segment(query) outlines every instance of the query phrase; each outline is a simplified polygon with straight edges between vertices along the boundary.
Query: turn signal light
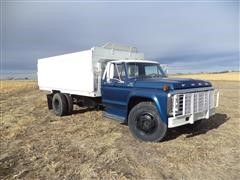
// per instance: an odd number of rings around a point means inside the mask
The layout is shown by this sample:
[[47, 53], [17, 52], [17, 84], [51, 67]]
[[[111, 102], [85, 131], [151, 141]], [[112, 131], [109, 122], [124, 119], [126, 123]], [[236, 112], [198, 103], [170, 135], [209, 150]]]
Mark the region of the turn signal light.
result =
[[167, 92], [169, 90], [169, 86], [168, 85], [164, 85], [163, 87], [163, 91]]

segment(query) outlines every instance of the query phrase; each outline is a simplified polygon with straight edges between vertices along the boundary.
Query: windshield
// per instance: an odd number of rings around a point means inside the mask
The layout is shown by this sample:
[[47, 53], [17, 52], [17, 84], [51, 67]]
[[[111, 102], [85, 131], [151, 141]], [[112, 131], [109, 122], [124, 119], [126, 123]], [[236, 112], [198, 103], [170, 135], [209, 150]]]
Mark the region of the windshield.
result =
[[142, 63], [136, 62], [138, 63], [127, 63], [127, 67], [128, 77], [131, 78], [147, 78], [162, 77], [166, 77], [166, 76], [162, 69], [160, 65], [156, 63]]

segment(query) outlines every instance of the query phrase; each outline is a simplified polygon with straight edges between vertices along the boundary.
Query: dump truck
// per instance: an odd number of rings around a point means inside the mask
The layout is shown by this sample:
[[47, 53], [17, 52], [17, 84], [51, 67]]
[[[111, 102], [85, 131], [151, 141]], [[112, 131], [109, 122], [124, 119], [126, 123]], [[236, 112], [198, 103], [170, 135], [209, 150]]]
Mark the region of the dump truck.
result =
[[154, 61], [146, 60], [143, 53], [138, 52], [137, 48], [129, 46], [118, 45], [110, 43], [103, 46], [96, 47], [83, 51], [40, 59], [38, 61], [38, 83], [39, 89], [47, 92], [47, 100], [48, 108], [54, 112], [57, 116], [62, 116], [71, 115], [74, 110], [74, 105], [85, 107], [98, 108], [102, 110], [104, 116], [127, 124], [132, 135], [136, 138], [142, 141], [160, 141], [164, 139], [168, 129], [180, 126], [187, 125], [191, 128], [198, 125], [204, 119], [208, 119], [214, 115], [219, 103], [219, 91], [213, 87], [210, 82], [202, 80], [178, 78], [168, 78], [158, 61]]

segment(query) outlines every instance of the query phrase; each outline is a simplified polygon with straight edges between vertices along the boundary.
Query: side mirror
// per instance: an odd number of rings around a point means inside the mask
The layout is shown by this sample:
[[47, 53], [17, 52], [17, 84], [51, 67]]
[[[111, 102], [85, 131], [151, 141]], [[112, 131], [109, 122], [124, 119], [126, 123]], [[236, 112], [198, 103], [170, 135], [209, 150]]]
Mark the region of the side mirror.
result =
[[168, 65], [166, 64], [160, 64], [161, 67], [166, 76], [168, 75]]

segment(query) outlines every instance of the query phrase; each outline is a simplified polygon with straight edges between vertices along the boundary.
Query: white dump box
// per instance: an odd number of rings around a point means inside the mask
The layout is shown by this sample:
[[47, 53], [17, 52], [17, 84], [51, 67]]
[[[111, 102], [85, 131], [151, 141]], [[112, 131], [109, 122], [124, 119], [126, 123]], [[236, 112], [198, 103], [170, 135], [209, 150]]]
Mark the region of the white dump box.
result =
[[45, 58], [38, 60], [38, 85], [40, 90], [53, 91], [59, 91], [63, 93], [67, 93], [72, 94], [93, 97], [97, 97], [101, 96], [101, 78], [105, 68], [107, 62], [112, 60], [133, 59], [144, 59], [143, 53], [138, 53], [136, 48], [125, 46], [117, 46], [111, 43], [101, 47], [94, 47], [89, 50], [68, 54]]

